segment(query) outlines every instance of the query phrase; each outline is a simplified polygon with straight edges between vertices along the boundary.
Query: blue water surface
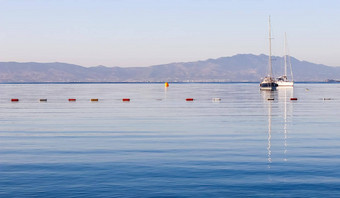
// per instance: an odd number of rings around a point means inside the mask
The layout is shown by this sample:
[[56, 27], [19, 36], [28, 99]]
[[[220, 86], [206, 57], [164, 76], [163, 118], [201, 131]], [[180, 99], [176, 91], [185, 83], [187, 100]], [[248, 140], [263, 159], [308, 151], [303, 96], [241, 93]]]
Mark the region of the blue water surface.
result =
[[[149, 84], [108, 83], [104, 84], [0, 84], [0, 197], [340, 197], [340, 84], [296, 84], [295, 88], [281, 89], [274, 92], [260, 91], [257, 83], [201, 83], [171, 84], [167, 90], [163, 84]], [[131, 102], [122, 102], [122, 98], [130, 98]], [[11, 102], [11, 98], [18, 98], [20, 102]], [[76, 98], [77, 102], [69, 102], [68, 98]], [[90, 98], [98, 98], [99, 102], [91, 102]], [[40, 98], [47, 98], [47, 102], [39, 102]], [[291, 97], [297, 97], [298, 101], [290, 101]], [[194, 101], [186, 101], [185, 98], [194, 98]], [[221, 101], [213, 101], [212, 98], [221, 98]]]

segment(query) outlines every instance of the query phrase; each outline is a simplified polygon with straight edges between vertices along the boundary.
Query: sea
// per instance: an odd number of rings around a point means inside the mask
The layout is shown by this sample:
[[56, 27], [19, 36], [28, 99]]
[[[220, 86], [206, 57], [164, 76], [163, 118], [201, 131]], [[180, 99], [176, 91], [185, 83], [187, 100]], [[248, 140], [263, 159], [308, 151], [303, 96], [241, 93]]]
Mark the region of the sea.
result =
[[[294, 88], [283, 88], [276, 91], [260, 91], [258, 83], [171, 83], [167, 89], [162, 83], [48, 83], [44, 84], [0, 84], [0, 197], [190, 197], [340, 197], [340, 83], [296, 83]], [[123, 102], [122, 98], [129, 98], [130, 101]], [[69, 102], [70, 98], [77, 100]]]

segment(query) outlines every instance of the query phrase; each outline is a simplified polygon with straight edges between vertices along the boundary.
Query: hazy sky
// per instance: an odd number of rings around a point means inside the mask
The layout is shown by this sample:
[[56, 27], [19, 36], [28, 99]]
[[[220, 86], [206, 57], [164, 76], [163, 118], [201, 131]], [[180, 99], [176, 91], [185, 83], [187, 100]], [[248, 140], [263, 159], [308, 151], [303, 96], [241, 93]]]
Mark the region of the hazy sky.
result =
[[335, 66], [340, 66], [340, 1], [334, 0], [0, 0], [0, 61], [35, 62], [63, 62], [89, 66], [103, 65], [108, 66], [145, 66], [175, 62], [194, 61], [235, 55], [241, 53], [268, 54], [268, 16], [271, 15], [273, 40], [273, 54], [282, 56], [283, 50], [283, 35], [287, 31], [290, 54], [298, 59], [318, 63]]

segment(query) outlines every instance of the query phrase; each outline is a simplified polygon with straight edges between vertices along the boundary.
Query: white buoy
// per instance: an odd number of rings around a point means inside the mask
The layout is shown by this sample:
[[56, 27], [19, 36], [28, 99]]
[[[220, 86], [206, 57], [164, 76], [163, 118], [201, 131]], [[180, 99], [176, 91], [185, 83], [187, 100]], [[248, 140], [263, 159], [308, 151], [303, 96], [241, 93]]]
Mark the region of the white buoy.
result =
[[212, 98], [212, 101], [215, 102], [220, 102], [221, 100], [221, 98]]

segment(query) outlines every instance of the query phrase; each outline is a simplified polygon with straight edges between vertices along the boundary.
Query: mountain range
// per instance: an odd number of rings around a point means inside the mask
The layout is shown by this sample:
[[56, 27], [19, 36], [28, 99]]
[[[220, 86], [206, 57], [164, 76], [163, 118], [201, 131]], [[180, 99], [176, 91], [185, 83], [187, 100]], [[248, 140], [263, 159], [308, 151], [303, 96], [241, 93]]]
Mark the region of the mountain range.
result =
[[[53, 63], [42, 63], [30, 62], [26, 63], [10, 62], [0, 62], [0, 82], [95, 82], [259, 82], [261, 78], [267, 74], [268, 55], [239, 54], [234, 56], [193, 62], [184, 62], [174, 63], [144, 67], [107, 67], [103, 66], [89, 67], [85, 67], [77, 65], [57, 62]], [[303, 81], [320, 82], [329, 79], [340, 79], [340, 67], [334, 67], [302, 61], [295, 58], [291, 57], [291, 62], [293, 69], [294, 81]], [[283, 57], [273, 56], [273, 69], [275, 77], [283, 74]]]

